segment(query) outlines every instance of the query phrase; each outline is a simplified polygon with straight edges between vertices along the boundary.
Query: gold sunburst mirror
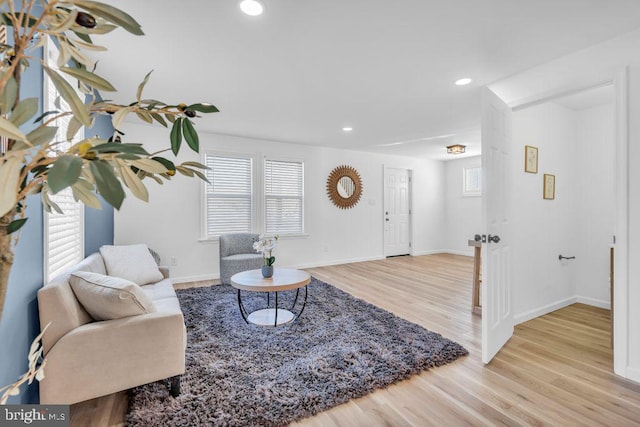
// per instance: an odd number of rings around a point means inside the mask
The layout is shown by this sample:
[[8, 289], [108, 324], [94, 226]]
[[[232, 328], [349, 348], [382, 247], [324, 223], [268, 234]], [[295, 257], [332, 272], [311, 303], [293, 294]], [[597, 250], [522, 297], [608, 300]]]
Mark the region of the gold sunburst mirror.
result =
[[331, 201], [340, 209], [348, 209], [354, 207], [360, 199], [362, 194], [362, 182], [359, 174], [355, 168], [346, 165], [342, 165], [333, 169], [327, 180], [327, 193]]

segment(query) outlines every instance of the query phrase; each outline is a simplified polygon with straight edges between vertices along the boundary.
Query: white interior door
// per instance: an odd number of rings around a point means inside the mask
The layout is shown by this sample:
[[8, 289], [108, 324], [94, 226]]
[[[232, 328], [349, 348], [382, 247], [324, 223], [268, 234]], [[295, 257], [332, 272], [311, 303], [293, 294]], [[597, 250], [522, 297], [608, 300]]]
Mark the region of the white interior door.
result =
[[410, 187], [411, 181], [410, 171], [405, 169], [389, 168], [385, 168], [384, 173], [384, 250], [385, 256], [393, 256], [409, 254], [411, 249], [410, 232], [411, 198], [411, 191]]
[[483, 223], [486, 228], [486, 243], [483, 244], [482, 259], [482, 361], [488, 364], [513, 334], [514, 325], [512, 305], [512, 297], [510, 265], [511, 261], [510, 222], [507, 210], [509, 190], [510, 141], [511, 135], [511, 109], [489, 89], [485, 87], [482, 92], [482, 131], [483, 211]]

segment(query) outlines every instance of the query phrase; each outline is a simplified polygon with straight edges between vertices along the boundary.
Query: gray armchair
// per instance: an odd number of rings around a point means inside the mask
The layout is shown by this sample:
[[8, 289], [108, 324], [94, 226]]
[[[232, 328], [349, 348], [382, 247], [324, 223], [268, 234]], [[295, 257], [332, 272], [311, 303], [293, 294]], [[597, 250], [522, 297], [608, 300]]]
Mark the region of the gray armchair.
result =
[[221, 235], [219, 239], [220, 265], [220, 279], [222, 284], [229, 285], [231, 276], [239, 272], [261, 268], [263, 264], [262, 254], [256, 252], [253, 248], [253, 243], [259, 239], [259, 235], [251, 233], [235, 233]]

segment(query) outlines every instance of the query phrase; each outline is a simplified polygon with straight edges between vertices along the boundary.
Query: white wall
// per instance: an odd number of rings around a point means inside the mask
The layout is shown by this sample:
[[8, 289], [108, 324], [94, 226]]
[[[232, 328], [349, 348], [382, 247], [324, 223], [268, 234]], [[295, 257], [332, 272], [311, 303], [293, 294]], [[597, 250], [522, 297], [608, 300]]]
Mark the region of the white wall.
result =
[[445, 237], [444, 248], [450, 253], [473, 256], [474, 250], [468, 246], [468, 240], [473, 238], [474, 234], [483, 233], [482, 218], [482, 196], [463, 196], [463, 168], [481, 166], [481, 156], [445, 161]]
[[579, 301], [605, 308], [610, 308], [610, 289], [609, 276], [610, 268], [609, 251], [614, 231], [615, 205], [614, 167], [615, 163], [614, 114], [612, 105], [604, 105], [575, 112], [576, 134], [575, 163], [577, 167], [575, 216], [578, 234], [576, 238], [576, 292]]
[[[201, 150], [252, 154], [259, 164], [264, 155], [302, 159], [305, 163], [305, 229], [307, 236], [281, 239], [275, 253], [277, 265], [296, 267], [325, 265], [383, 258], [383, 166], [413, 169], [413, 218], [412, 237], [414, 254], [438, 252], [442, 247], [444, 234], [443, 197], [443, 180], [444, 168], [441, 162], [308, 146], [212, 134], [200, 133]], [[201, 182], [177, 175], [172, 181], [162, 186], [149, 182], [150, 202], [146, 204], [128, 195], [120, 212], [115, 215], [115, 244], [144, 242], [158, 251], [166, 264], [173, 257], [178, 258], [177, 266], [172, 266], [172, 276], [183, 280], [219, 277], [218, 242], [201, 242]], [[326, 179], [333, 168], [342, 164], [352, 165], [360, 172], [363, 183], [363, 195], [358, 205], [352, 209], [340, 210], [332, 204], [326, 194]], [[125, 124], [126, 141], [142, 141], [149, 150], [168, 147], [168, 133], [166, 129], [147, 125]], [[185, 150], [178, 161], [192, 160], [202, 161], [198, 155]]]
[[[574, 221], [575, 194], [574, 189], [575, 161], [574, 156], [575, 128], [573, 111], [553, 103], [548, 103], [513, 113], [512, 157], [513, 183], [512, 205], [508, 207], [511, 221], [513, 259], [512, 268], [514, 288], [514, 315], [517, 323], [550, 310], [565, 305], [567, 300], [575, 297], [575, 263], [558, 261], [558, 255], [574, 255], [575, 248], [576, 228]], [[538, 146], [538, 174], [524, 172], [524, 145]], [[543, 177], [545, 173], [555, 174], [556, 178], [556, 192], [554, 200], [543, 200]]]

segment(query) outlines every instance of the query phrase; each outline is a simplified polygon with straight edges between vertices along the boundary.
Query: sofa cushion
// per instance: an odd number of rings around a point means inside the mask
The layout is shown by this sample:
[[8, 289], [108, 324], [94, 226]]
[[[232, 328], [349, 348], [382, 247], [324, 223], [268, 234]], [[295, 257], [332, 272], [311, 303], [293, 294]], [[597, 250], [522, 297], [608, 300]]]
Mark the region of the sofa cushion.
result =
[[155, 284], [146, 285], [141, 287], [142, 289], [151, 300], [154, 301], [165, 298], [176, 298], [176, 293], [174, 289], [172, 281], [169, 279], [165, 279]]
[[77, 271], [71, 274], [69, 282], [78, 300], [94, 320], [108, 320], [155, 312], [156, 308], [151, 300], [139, 286], [132, 282], [122, 278], [102, 275], [97, 273]]
[[138, 244], [134, 245], [117, 245], [119, 246], [106, 245], [99, 248], [104, 261], [108, 275], [123, 278], [133, 282], [138, 285], [144, 285], [160, 281], [164, 278], [152, 256], [146, 244]]

